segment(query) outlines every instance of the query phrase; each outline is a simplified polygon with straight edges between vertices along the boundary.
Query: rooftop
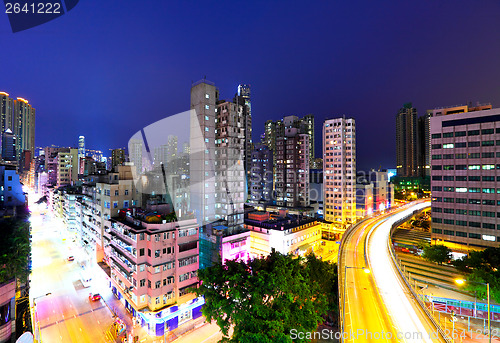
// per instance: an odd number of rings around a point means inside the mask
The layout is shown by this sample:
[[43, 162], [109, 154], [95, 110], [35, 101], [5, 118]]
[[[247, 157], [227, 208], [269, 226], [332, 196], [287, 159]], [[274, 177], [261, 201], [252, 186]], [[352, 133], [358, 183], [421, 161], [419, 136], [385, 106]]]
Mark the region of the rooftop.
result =
[[265, 228], [269, 229], [280, 230], [285, 230], [293, 228], [299, 226], [317, 221], [317, 219], [308, 217], [304, 217], [295, 215], [288, 215], [285, 217], [276, 217], [271, 219], [265, 220], [256, 220], [245, 218], [245, 224], [247, 224]]

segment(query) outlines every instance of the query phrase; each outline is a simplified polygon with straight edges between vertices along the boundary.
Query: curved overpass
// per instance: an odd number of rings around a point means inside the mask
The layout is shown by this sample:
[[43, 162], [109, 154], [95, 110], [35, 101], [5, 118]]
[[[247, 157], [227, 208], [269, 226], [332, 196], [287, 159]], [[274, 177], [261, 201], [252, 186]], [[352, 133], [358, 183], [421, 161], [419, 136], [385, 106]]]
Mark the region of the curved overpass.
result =
[[[415, 298], [404, 280], [401, 276], [394, 262], [389, 240], [393, 224], [404, 220], [415, 212], [430, 206], [430, 202], [414, 202], [384, 214], [368, 218], [355, 225], [344, 235], [339, 256], [339, 277], [340, 305], [343, 327], [342, 332], [343, 342], [367, 342], [371, 341], [394, 342], [447, 342], [442, 332], [426, 314]], [[362, 268], [368, 268], [369, 274]]]

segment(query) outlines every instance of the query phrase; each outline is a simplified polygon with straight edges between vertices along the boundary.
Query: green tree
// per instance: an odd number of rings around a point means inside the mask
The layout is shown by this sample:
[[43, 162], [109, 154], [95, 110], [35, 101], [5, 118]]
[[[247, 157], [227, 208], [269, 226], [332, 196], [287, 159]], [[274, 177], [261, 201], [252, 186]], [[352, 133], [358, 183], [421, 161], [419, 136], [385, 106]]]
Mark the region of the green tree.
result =
[[451, 249], [446, 246], [442, 245], [430, 245], [425, 247], [424, 246], [424, 251], [422, 257], [428, 261], [437, 263], [440, 265], [443, 263], [448, 262], [451, 258]]
[[29, 222], [23, 220], [7, 219], [7, 220], [0, 222], [0, 231], [3, 237], [0, 241], [0, 284], [14, 277], [18, 277], [21, 282], [26, 281], [28, 274], [27, 268], [28, 258], [31, 249], [29, 239]]
[[[199, 271], [200, 287], [194, 292], [205, 297], [206, 304], [203, 308], [203, 313], [207, 320], [216, 322], [224, 335], [223, 342], [264, 343], [291, 342], [289, 335], [292, 329], [306, 332], [315, 330], [328, 310], [336, 309], [337, 296], [336, 281], [337, 277], [335, 265], [317, 259], [311, 255], [306, 258], [296, 258], [291, 255], [284, 255], [274, 251], [266, 258], [254, 259], [247, 262], [227, 261], [225, 265], [218, 264], [206, 269]], [[234, 326], [232, 338], [228, 337], [230, 326]]]
[[455, 261], [454, 264], [457, 269], [467, 274], [467, 281], [465, 286], [468, 291], [476, 293], [479, 298], [484, 299], [487, 297], [485, 286], [477, 283], [490, 283], [490, 294], [491, 298], [500, 303], [500, 248], [489, 247], [482, 251], [471, 251], [468, 256], [465, 256]]

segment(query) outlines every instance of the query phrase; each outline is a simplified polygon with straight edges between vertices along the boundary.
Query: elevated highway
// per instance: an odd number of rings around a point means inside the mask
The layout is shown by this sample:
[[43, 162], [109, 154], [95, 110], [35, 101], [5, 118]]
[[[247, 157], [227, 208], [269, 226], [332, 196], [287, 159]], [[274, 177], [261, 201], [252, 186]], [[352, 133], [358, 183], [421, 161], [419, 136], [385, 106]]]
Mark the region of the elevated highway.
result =
[[393, 228], [414, 214], [430, 206], [430, 202], [420, 202], [411, 203], [382, 214], [367, 218], [350, 228], [344, 235], [339, 253], [339, 281], [340, 303], [343, 342], [451, 342], [435, 322], [428, 316], [401, 274], [395, 262], [389, 239]]

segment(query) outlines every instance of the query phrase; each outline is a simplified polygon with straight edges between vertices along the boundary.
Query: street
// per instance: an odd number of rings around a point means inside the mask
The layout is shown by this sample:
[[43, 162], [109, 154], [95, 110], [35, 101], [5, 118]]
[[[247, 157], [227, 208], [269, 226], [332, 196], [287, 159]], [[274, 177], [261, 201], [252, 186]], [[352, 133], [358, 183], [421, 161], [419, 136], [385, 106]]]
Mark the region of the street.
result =
[[[35, 305], [34, 315], [36, 324], [35, 338], [41, 337], [41, 342], [90, 342], [113, 342], [111, 334], [114, 312], [124, 322], [127, 327], [128, 332], [132, 331], [132, 322], [131, 317], [122, 304], [113, 294], [109, 286], [109, 281], [101, 268], [96, 265], [92, 265], [84, 250], [78, 246], [73, 240], [77, 234], [66, 229], [62, 221], [51, 214], [45, 209], [45, 205], [38, 205], [30, 203], [32, 231], [32, 265], [30, 299], [31, 306]], [[194, 330], [181, 334], [186, 330], [183, 325], [170, 334], [177, 338], [174, 342], [216, 342], [223, 336], [215, 323], [204, 325]], [[136, 325], [133, 329], [134, 335], [138, 335], [141, 343], [154, 342], [163, 342], [163, 338], [149, 336], [143, 328]], [[86, 266], [87, 275], [93, 276], [89, 287], [84, 287], [81, 281], [82, 264]], [[97, 301], [89, 301], [89, 293], [98, 293], [103, 297]], [[30, 202], [37, 199], [34, 195], [30, 195]], [[72, 262], [67, 259], [71, 256], [75, 257]]]
[[[29, 208], [32, 212], [32, 245], [33, 267], [31, 277], [31, 290], [30, 294], [31, 304], [35, 304], [36, 327], [37, 331], [35, 337], [41, 334], [42, 342], [106, 342], [105, 334], [113, 322], [112, 314], [102, 300], [89, 302], [89, 292], [99, 293], [105, 286], [105, 281], [96, 277], [90, 288], [84, 288], [80, 280], [80, 270], [79, 261], [81, 254], [72, 241], [72, 239], [59, 220], [51, 218], [50, 214], [42, 215], [37, 205], [33, 205]], [[75, 261], [68, 261], [68, 256], [75, 256]], [[96, 276], [100, 274], [91, 273]]]
[[[409, 342], [443, 342], [440, 337], [432, 337], [428, 334], [435, 331], [426, 317], [419, 309], [417, 305], [406, 292], [389, 256], [389, 252], [387, 244], [392, 223], [400, 219], [413, 210], [425, 206], [421, 204], [411, 206], [399, 209], [391, 213], [370, 218], [359, 224], [346, 236], [343, 248], [340, 268], [340, 272], [344, 281], [340, 286], [341, 293], [345, 292], [345, 303], [342, 307], [345, 312], [344, 321], [344, 331], [347, 335], [345, 341], [369, 341], [374, 339], [384, 341], [394, 341], [394, 338], [403, 338]], [[349, 334], [354, 331], [354, 336]]]

